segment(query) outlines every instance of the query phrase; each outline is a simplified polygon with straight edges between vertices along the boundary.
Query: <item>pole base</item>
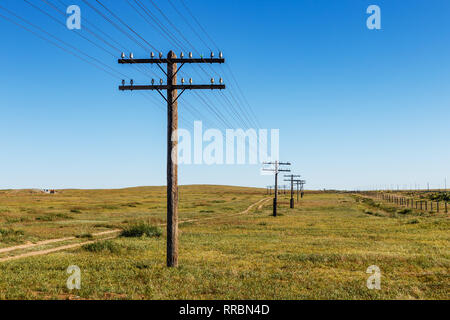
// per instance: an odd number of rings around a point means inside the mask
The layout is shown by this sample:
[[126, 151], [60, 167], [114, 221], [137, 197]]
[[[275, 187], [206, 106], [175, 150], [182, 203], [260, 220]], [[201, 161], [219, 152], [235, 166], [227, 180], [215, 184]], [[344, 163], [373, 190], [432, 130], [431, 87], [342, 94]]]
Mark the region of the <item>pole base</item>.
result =
[[290, 208], [293, 209], [294, 209], [294, 200], [292, 197], [290, 200]]

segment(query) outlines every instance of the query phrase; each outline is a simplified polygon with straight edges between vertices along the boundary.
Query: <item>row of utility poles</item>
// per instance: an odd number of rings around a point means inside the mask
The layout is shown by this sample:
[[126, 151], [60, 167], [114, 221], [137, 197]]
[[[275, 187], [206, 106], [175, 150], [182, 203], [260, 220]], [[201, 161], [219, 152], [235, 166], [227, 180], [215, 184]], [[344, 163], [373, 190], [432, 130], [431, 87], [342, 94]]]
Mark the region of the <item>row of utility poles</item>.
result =
[[[294, 182], [296, 185], [297, 201], [299, 197], [300, 194], [303, 199], [303, 193], [304, 189], [303, 187], [306, 182], [304, 180], [294, 179]], [[277, 188], [279, 189], [279, 194], [283, 193], [285, 195], [287, 194], [287, 190], [290, 190], [290, 187], [287, 185], [281, 185]], [[274, 185], [271, 185], [266, 187], [266, 194], [268, 195], [272, 195], [272, 190], [274, 190]], [[290, 180], [287, 181], [290, 182]]]
[[[283, 195], [287, 194], [287, 190], [289, 190], [289, 189], [288, 185], [279, 185], [278, 189], [280, 194], [285, 194]], [[274, 188], [273, 184], [272, 186], [267, 186], [267, 195], [271, 195], [272, 193], [272, 191]]]
[[[192, 84], [192, 80], [189, 80], [189, 84], [185, 84], [184, 78], [179, 85], [177, 79], [177, 75], [181, 68], [186, 64], [221, 64], [226, 62], [221, 52], [218, 58], [214, 58], [214, 54], [212, 52], [210, 58], [193, 58], [191, 52], [186, 59], [182, 53], [179, 59], [174, 52], [170, 51], [165, 59], [161, 52], [157, 58], [152, 52], [150, 58], [140, 59], [135, 59], [131, 53], [129, 58], [125, 58], [125, 53], [118, 61], [119, 64], [156, 64], [159, 68], [166, 76], [166, 85], [160, 79], [160, 84], [156, 84], [152, 79], [151, 84], [139, 85], [135, 85], [132, 79], [129, 85], [125, 85], [125, 79], [119, 87], [119, 91], [147, 91], [145, 90], [157, 91], [167, 104], [167, 113], [168, 117], [167, 130], [167, 267], [178, 267], [178, 202], [179, 198], [178, 187], [178, 101], [180, 96], [187, 90], [222, 90], [226, 88], [221, 78], [218, 84], [214, 84], [214, 79], [211, 79], [211, 84], [199, 85]], [[278, 180], [278, 174], [281, 172], [291, 172], [283, 167], [292, 165], [289, 163], [276, 162], [265, 163], [274, 167], [265, 171], [271, 171], [275, 173], [275, 197], [273, 203], [273, 215], [277, 216]], [[290, 175], [291, 189], [291, 208], [294, 208], [293, 193], [293, 185], [295, 183], [302, 188], [305, 182], [296, 178], [301, 176]], [[166, 68], [161, 67], [166, 64]], [[177, 90], [181, 90], [180, 94]]]
[[[291, 172], [291, 170], [286, 168], [287, 166], [291, 166], [291, 162], [283, 162], [276, 161], [272, 162], [266, 162], [262, 164], [272, 166], [269, 168], [264, 168], [261, 170], [268, 172], [273, 172], [275, 180], [274, 190], [273, 209], [273, 216], [276, 217], [277, 215], [277, 207], [279, 191], [278, 188], [278, 177], [279, 173], [284, 172]], [[294, 210], [294, 183], [297, 187], [297, 201], [299, 201], [299, 197], [300, 191], [303, 198], [303, 188], [307, 181], [298, 179], [302, 176], [298, 175], [291, 174], [289, 175], [285, 175], [285, 182], [290, 182], [290, 208]], [[269, 194], [271, 194], [272, 187], [269, 185], [268, 190]]]

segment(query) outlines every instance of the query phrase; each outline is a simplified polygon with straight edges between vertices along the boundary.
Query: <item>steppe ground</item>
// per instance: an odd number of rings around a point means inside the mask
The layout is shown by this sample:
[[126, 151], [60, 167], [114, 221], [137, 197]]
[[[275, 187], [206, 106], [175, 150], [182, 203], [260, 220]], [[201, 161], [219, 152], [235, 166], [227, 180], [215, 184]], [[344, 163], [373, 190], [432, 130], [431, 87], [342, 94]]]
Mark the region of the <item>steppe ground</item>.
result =
[[[359, 196], [345, 193], [307, 193], [294, 210], [288, 209], [288, 196], [281, 196], [278, 218], [271, 217], [271, 200], [264, 190], [245, 188], [214, 186], [188, 186], [180, 188], [180, 267], [176, 269], [165, 268], [165, 188], [152, 187], [117, 190], [62, 190], [53, 195], [30, 190], [0, 190], [0, 299], [293, 299], [449, 299], [450, 285], [449, 269], [450, 265], [450, 225], [448, 213], [397, 212], [385, 204], [363, 199]], [[128, 228], [142, 222], [159, 227], [162, 232], [161, 236], [128, 237], [117, 236], [114, 230]], [[81, 268], [81, 289], [71, 291], [66, 287], [67, 269], [71, 264]], [[369, 276], [365, 271], [374, 264], [381, 269], [381, 290], [369, 290], [365, 284]], [[86, 243], [94, 243], [44, 255], [37, 255], [11, 261], [5, 258], [64, 246]], [[59, 242], [39, 242], [44, 240], [60, 238]], [[16, 250], [6, 249], [24, 244]]]

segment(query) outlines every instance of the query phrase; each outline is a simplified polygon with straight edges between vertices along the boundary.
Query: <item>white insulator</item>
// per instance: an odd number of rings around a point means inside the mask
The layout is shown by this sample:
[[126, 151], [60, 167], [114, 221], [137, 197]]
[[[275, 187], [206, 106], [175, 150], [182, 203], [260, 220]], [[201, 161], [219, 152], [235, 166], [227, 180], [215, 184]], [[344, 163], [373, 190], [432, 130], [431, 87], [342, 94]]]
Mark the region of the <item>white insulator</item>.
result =
[[223, 85], [223, 79], [221, 77], [219, 81], [221, 85], [222, 83]]
[[184, 53], [182, 52], [181, 51], [180, 58], [184, 58]]
[[189, 82], [192, 86], [193, 81], [191, 77], [189, 80]]
[[154, 85], [155, 81], [153, 78], [151, 81], [152, 85]]
[[163, 55], [160, 51], [159, 56], [160, 60], [163, 56]]
[[130, 59], [134, 59], [134, 54], [132, 53], [130, 53]]
[[211, 58], [214, 58], [214, 54], [215, 53], [211, 52]]
[[154, 58], [155, 55], [154, 52], [151, 52], [151, 58]]
[[185, 83], [185, 79], [183, 77], [181, 80], [182, 85], [183, 84]]
[[161, 78], [160, 80], [160, 84], [162, 85], [163, 84], [163, 80]]
[[214, 84], [214, 78], [211, 78], [211, 84]]
[[224, 58], [223, 57], [223, 53], [221, 51], [219, 54], [220, 59]]
[[125, 58], [125, 54], [123, 51], [121, 54], [121, 58], [124, 59]]
[[189, 58], [191, 58], [192, 60], [193, 56], [192, 52], [189, 52]]

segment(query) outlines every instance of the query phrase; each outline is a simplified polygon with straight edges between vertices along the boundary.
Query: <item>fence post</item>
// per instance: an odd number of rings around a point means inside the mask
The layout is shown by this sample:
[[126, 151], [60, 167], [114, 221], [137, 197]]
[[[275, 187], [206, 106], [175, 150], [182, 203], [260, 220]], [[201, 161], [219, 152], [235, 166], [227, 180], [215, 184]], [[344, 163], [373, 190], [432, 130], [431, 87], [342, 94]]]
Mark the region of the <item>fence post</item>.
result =
[[447, 206], [447, 201], [445, 201], [445, 213], [448, 213]]
[[438, 200], [437, 202], [437, 213], [439, 213], [440, 209], [440, 204]]

